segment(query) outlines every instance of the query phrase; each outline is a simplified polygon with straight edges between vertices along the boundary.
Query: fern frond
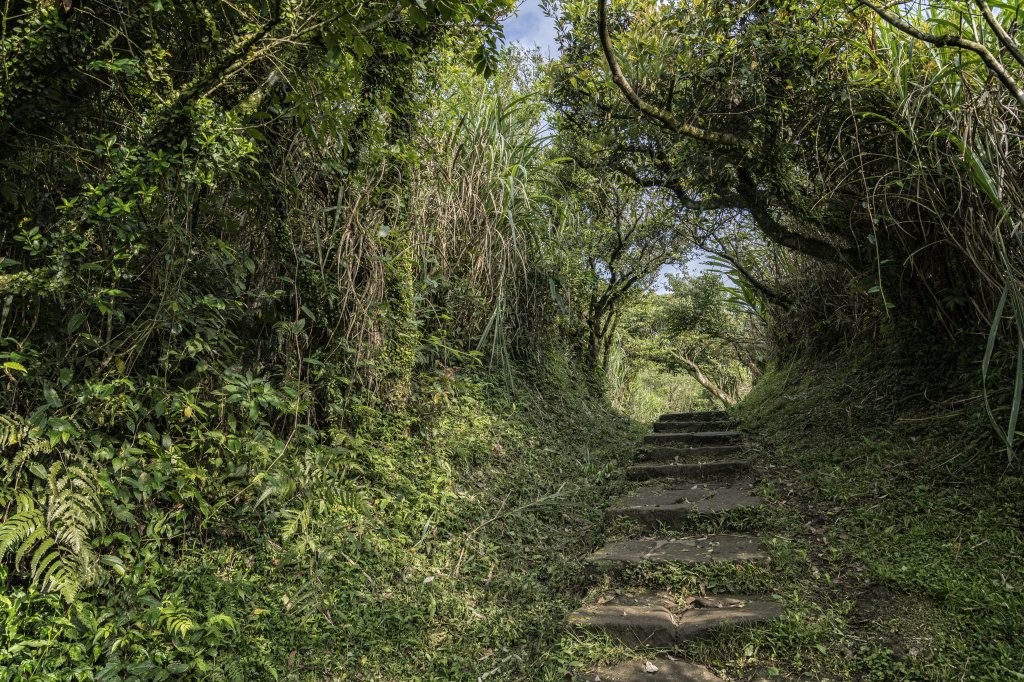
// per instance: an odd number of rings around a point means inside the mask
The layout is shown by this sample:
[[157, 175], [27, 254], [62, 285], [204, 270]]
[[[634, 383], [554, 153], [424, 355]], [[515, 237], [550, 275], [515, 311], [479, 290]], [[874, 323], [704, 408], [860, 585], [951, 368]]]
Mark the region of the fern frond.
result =
[[160, 620], [167, 632], [182, 639], [197, 626], [189, 610], [180, 602], [180, 598], [176, 594], [163, 599], [160, 608]]
[[15, 565], [20, 564], [26, 554], [36, 546], [46, 539], [47, 534], [47, 530], [44, 526], [40, 526], [22, 540], [17, 549], [14, 561]]
[[21, 546], [25, 539], [33, 535], [39, 529], [43, 527], [44, 521], [42, 513], [38, 508], [34, 507], [25, 508], [22, 497], [18, 497], [18, 511], [0, 524], [0, 557], [6, 554], [14, 548]]
[[31, 576], [35, 579], [48, 568], [51, 563], [59, 559], [59, 554], [55, 551], [48, 551], [54, 548], [56, 543], [51, 538], [47, 538], [40, 542], [34, 553], [30, 566]]
[[72, 568], [62, 561], [57, 561], [52, 563], [50, 567], [41, 577], [38, 582], [45, 591], [56, 591], [61, 594], [67, 603], [73, 603], [81, 587], [81, 581]]
[[241, 662], [237, 659], [230, 659], [224, 664], [224, 677], [230, 682], [244, 682], [245, 676]]
[[0, 449], [15, 445], [19, 443], [23, 440], [27, 430], [24, 423], [19, 419], [13, 418], [7, 415], [0, 415]]
[[[0, 559], [8, 559], [16, 567], [29, 558], [29, 574], [32, 582], [44, 591], [58, 591], [70, 604], [84, 585], [93, 583], [98, 578], [98, 563], [90, 544], [91, 534], [103, 525], [99, 483], [94, 469], [86, 463], [67, 465], [56, 459], [46, 470], [36, 460], [28, 464], [40, 477], [45, 470], [46, 481], [44, 490], [24, 488], [3, 493], [3, 501], [8, 510], [7, 516], [0, 519]], [[10, 513], [11, 501], [15, 507], [14, 513]], [[33, 479], [32, 485], [38, 486], [38, 479]]]

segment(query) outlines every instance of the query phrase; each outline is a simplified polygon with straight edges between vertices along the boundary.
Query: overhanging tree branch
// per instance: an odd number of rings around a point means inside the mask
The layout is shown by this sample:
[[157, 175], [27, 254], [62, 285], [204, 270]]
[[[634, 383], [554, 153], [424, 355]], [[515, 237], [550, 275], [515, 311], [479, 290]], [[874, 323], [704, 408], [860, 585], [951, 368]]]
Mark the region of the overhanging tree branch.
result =
[[756, 182], [745, 168], [737, 168], [738, 189], [745, 205], [741, 207], [749, 212], [757, 225], [768, 238], [780, 245], [820, 260], [840, 265], [848, 264], [855, 259], [855, 253], [841, 249], [824, 240], [804, 235], [791, 230], [776, 220], [770, 210], [762, 192], [757, 189]]
[[856, 0], [862, 5], [870, 9], [885, 21], [902, 32], [924, 42], [940, 47], [953, 47], [966, 50], [977, 54], [988, 68], [1000, 82], [1016, 99], [1020, 105], [1024, 107], [1024, 93], [1013, 77], [996, 57], [982, 44], [958, 35], [938, 35], [925, 32], [915, 27], [905, 20], [881, 7], [876, 6], [867, 0]]
[[676, 351], [673, 356], [686, 368], [687, 372], [707, 390], [719, 400], [724, 406], [729, 407], [735, 405], [736, 401], [729, 393], [722, 388], [703, 372], [699, 365], [681, 351]]
[[1002, 25], [996, 18], [991, 8], [986, 0], [975, 0], [986, 21], [997, 37], [1001, 45], [1012, 55], [1019, 65], [1024, 66], [1024, 57], [1016, 42], [1007, 32]]
[[739, 209], [745, 206], [743, 199], [737, 195], [729, 195], [700, 199], [695, 199], [691, 196], [682, 182], [677, 179], [666, 180], [660, 179], [642, 178], [636, 170], [616, 160], [610, 160], [609, 162], [613, 169], [629, 178], [637, 185], [644, 188], [662, 188], [671, 192], [680, 206], [688, 210], [698, 212], [718, 210]]
[[741, 146], [741, 139], [731, 133], [707, 130], [678, 120], [672, 113], [642, 99], [633, 88], [619, 66], [609, 34], [607, 22], [607, 0], [598, 0], [598, 28], [600, 40], [613, 80], [629, 102], [643, 114], [659, 123], [672, 131], [694, 139], [730, 147]]
[[747, 211], [761, 231], [771, 240], [779, 245], [820, 260], [841, 265], [857, 261], [856, 252], [839, 248], [826, 241], [795, 232], [776, 220], [769, 209], [767, 201], [749, 172], [743, 168], [737, 169], [737, 193], [700, 200], [692, 197], [680, 181], [673, 180], [641, 178], [635, 170], [619, 162], [612, 161], [613, 168], [643, 187], [660, 187], [671, 191], [683, 208], [697, 212], [733, 209]]
[[173, 111], [189, 104], [201, 96], [207, 96], [214, 90], [221, 85], [224, 79], [231, 75], [245, 65], [247, 59], [258, 44], [271, 34], [282, 22], [281, 0], [275, 0], [271, 5], [271, 13], [268, 21], [252, 34], [240, 42], [236, 48], [228, 52], [220, 62], [214, 65], [208, 72], [197, 79], [182, 91], [175, 100], [169, 109]]

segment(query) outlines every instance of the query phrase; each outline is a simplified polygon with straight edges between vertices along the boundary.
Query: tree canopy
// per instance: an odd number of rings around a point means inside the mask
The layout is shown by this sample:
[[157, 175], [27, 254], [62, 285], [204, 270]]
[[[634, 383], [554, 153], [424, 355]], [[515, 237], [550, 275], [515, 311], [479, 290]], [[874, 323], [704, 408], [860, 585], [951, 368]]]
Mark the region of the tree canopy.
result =
[[[452, 510], [488, 486], [477, 470], [456, 482], [455, 469], [503, 457], [495, 424], [473, 414], [486, 390], [514, 396], [555, 377], [600, 401], [605, 420], [642, 373], [659, 390], [672, 383], [686, 405], [735, 404], [773, 363], [869, 348], [888, 360], [961, 367], [981, 377], [977, 399], [1007, 455], [1014, 457], [1024, 393], [1024, 214], [1020, 29], [1017, 8], [982, 1], [890, 4], [769, 0], [550, 0], [560, 53], [552, 60], [502, 41], [513, 0], [268, 0], [255, 2], [22, 0], [5, 3], [0, 28], [0, 578], [0, 609], [27, 614], [0, 664], [34, 679], [274, 679], [310, 646], [313, 605], [344, 602], [364, 620], [329, 626], [348, 645], [378, 623], [360, 596], [393, 581], [408, 587], [431, 539], [463, 521]], [[474, 521], [450, 574], [494, 550], [471, 538], [491, 521]], [[273, 628], [245, 606], [263, 586], [283, 605]], [[401, 596], [438, 609], [427, 580]], [[515, 432], [520, 455], [534, 448], [530, 433]], [[579, 475], [604, 480], [581, 454]], [[327, 664], [308, 674], [324, 679], [335, 671]], [[462, 664], [439, 654], [445, 673]], [[305, 575], [301, 595], [288, 579]]]

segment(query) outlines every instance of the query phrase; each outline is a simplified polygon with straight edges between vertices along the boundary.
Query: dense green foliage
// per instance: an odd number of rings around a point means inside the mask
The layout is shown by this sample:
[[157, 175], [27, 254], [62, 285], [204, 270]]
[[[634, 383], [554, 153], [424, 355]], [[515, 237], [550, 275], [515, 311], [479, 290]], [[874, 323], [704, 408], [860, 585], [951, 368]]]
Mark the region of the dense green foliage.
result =
[[[550, 172], [535, 133], [540, 110], [524, 105], [510, 74], [486, 86], [473, 72], [497, 67], [493, 46], [501, 3], [344, 3], [194, 6], [171, 2], [135, 6], [28, 3], [6, 7], [3, 37], [3, 271], [0, 277], [3, 383], [0, 557], [3, 562], [7, 623], [1, 667], [25, 679], [270, 678], [294, 666], [295, 653], [332, 634], [308, 624], [331, 619], [330, 600], [339, 600], [338, 629], [352, 616], [346, 607], [372, 579], [352, 558], [404, 552], [402, 537], [450, 510], [452, 454], [427, 444], [461, 385], [482, 354], [506, 358], [557, 350], [559, 309], [547, 279], [557, 268], [540, 241], [560, 224], [557, 208], [544, 201]], [[312, 661], [302, 676], [346, 668], [345, 659]], [[321, 570], [331, 571], [331, 599], [315, 593]], [[391, 570], [381, 556], [374, 571]]]
[[[767, 310], [771, 340], [784, 352], [796, 355], [840, 350], [863, 338], [913, 346], [919, 338], [942, 335], [956, 351], [980, 357], [988, 335], [988, 358], [1001, 357], [1021, 378], [1024, 322], [1024, 244], [1019, 222], [1022, 149], [1017, 134], [1022, 102], [996, 78], [986, 53], [1014, 74], [1023, 68], [1015, 47], [1016, 10], [1001, 7], [991, 20], [982, 18], [984, 2], [910, 5], [911, 23], [937, 34], [962, 33], [989, 49], [962, 49], [923, 42], [864, 8], [853, 10], [845, 3], [733, 2], [667, 2], [567, 0], [557, 3], [562, 57], [552, 68], [551, 100], [565, 125], [583, 131], [575, 154], [616, 169], [643, 187], [662, 187], [673, 194], [677, 211], [694, 225], [691, 241], [726, 261]], [[1007, 395], [993, 379], [992, 413], [1008, 446], [1012, 446], [1022, 380]]]
[[[902, 502], [938, 495], [936, 518], [894, 504], [876, 519], [850, 512], [860, 525], [839, 557], [869, 563], [856, 547], [874, 548], [873, 578], [951, 604], [935, 622], [933, 663], [896, 660], [875, 641], [845, 663], [825, 657], [817, 668], [830, 675], [860, 674], [879, 656], [889, 672], [930, 677], [957, 654], [982, 678], [1021, 664], [1003, 642], [1020, 625], [1019, 580], [1003, 559], [1019, 552], [1019, 529], [999, 527], [982, 553], [984, 528], [1010, 512], [1018, 481], [999, 477], [980, 427], [992, 424], [1011, 455], [1024, 388], [1024, 299], [1019, 70], [1014, 12], [948, 3], [903, 21], [881, 8], [826, 4], [567, 0], [546, 4], [557, 17], [562, 56], [551, 62], [499, 43], [511, 0], [272, 0], [240, 3], [31, 0], [4, 4], [0, 41], [0, 678], [35, 680], [290, 679], [555, 680], [607, 653], [562, 637], [561, 620], [585, 588], [576, 564], [598, 537], [601, 504], [636, 432], [629, 419], [736, 403], [776, 358], [860, 354], [922, 396], [930, 387], [895, 370], [940, 355], [972, 389], [970, 423], [984, 465], [971, 475], [1000, 481], [989, 499], [941, 485], [937, 472], [962, 445], [900, 430], [880, 435], [850, 416], [844, 437], [820, 417], [842, 392], [787, 404], [777, 369], [744, 409], [778, 441], [780, 465], [817, 490], [821, 506], [864, 498], [835, 488], [860, 433], [878, 443], [869, 472], [893, 499], [910, 476], [876, 458], [929, 442], [919, 485]], [[769, 644], [813, 659], [848, 615], [837, 606], [807, 631], [792, 622]], [[971, 528], [970, 571], [928, 559], [953, 527]], [[710, 271], [653, 291], [663, 266], [683, 267], [698, 251]], [[771, 588], [776, 574], [650, 576]], [[921, 527], [902, 565], [881, 524]], [[961, 612], [970, 597], [999, 614], [988, 626]], [[807, 408], [820, 442], [797, 434], [792, 410]], [[938, 45], [923, 30], [954, 31], [979, 42]], [[907, 407], [894, 392], [872, 415], [883, 422]], [[799, 363], [792, 384], [811, 394], [817, 370]], [[780, 551], [781, 576], [796, 582], [802, 558]], [[850, 393], [868, 402], [867, 384], [854, 382]], [[1004, 602], [989, 588], [999, 573]]]
[[[586, 300], [603, 284], [586, 264], [586, 242], [567, 250], [564, 237], [579, 225], [560, 160], [546, 142], [532, 57], [494, 51], [506, 2], [201, 4], [7, 4], [0, 43], [5, 67], [0, 88], [2, 252], [0, 267], [0, 408], [0, 560], [6, 628], [0, 647], [0, 667], [16, 679], [244, 679], [350, 677], [361, 670], [395, 678], [451, 679], [466, 673], [466, 660], [440, 654], [438, 633], [466, 619], [472, 592], [515, 570], [497, 539], [467, 557], [453, 557], [502, 494], [510, 515], [524, 505], [557, 510], [564, 494], [583, 504], [605, 461], [624, 452], [606, 432], [601, 453], [590, 453], [591, 433], [571, 438], [565, 423], [589, 424], [601, 387], [585, 363]], [[511, 398], [485, 386], [494, 381], [546, 416], [564, 411], [551, 388], [540, 397], [522, 385], [571, 371], [582, 375], [574, 402], [556, 435], [539, 420], [520, 423]], [[459, 575], [482, 561], [490, 568], [448, 593], [385, 587], [404, 574]], [[491, 632], [460, 630], [450, 647], [536, 646], [517, 624], [493, 625]], [[547, 490], [548, 467], [578, 472], [577, 489]], [[577, 577], [566, 572], [535, 596], [541, 609]], [[465, 492], [488, 467], [495, 471], [494, 495]], [[507, 674], [545, 654], [542, 646], [507, 664]], [[559, 551], [569, 559], [585, 536], [573, 531]], [[425, 660], [393, 659], [401, 647], [421, 647]], [[577, 519], [593, 522], [597, 503]], [[516, 367], [543, 367], [525, 378]], [[507, 589], [527, 589], [518, 576]]]
[[552, 360], [541, 375], [517, 375], [520, 388], [514, 395], [466, 374], [448, 382], [424, 377], [416, 383], [416, 404], [423, 405], [424, 414], [378, 418], [333, 455], [285, 453], [270, 475], [282, 489], [250, 514], [243, 498], [218, 517], [219, 526], [180, 539], [171, 553], [166, 542], [145, 544], [160, 560], [141, 565], [126, 559], [127, 575], [102, 589], [103, 601], [81, 598], [73, 608], [27, 587], [13, 585], [0, 600], [5, 626], [0, 652], [7, 675], [17, 679], [403, 679], [437, 680], [472, 679], [488, 669], [500, 672], [498, 679], [558, 679], [564, 660], [558, 649], [562, 613], [570, 607], [585, 578], [575, 568], [600, 534], [601, 503], [633, 433], [626, 421], [609, 412], [592, 386], [574, 381], [571, 367]]

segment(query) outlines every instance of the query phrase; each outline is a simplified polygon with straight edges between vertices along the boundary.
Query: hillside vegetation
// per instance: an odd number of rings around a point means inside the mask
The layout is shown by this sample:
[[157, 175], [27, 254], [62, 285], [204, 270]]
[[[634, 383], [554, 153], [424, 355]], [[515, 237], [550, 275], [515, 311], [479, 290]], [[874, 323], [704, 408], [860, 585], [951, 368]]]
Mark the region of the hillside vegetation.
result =
[[749, 665], [771, 665], [816, 679], [1015, 679], [1024, 668], [1024, 652], [1015, 642], [1024, 624], [1024, 572], [1019, 558], [1024, 550], [1024, 482], [1017, 467], [1008, 467], [983, 410], [974, 368], [940, 373], [941, 367], [845, 356], [779, 367], [768, 374], [739, 408], [745, 429], [758, 434], [767, 495], [788, 513], [778, 513], [772, 527], [778, 536], [793, 539], [787, 550], [804, 568], [792, 583], [775, 587], [798, 601], [806, 619], [764, 634]]
[[1016, 7], [942, 1], [929, 7], [778, 1], [551, 0], [541, 4], [554, 21], [559, 54], [549, 59], [502, 40], [513, 0], [255, 0], [251, 2], [13, 0], [0, 11], [0, 680], [560, 680], [610, 656], [609, 650], [568, 636], [561, 625], [587, 587], [579, 562], [602, 537], [602, 505], [619, 486], [644, 424], [662, 412], [731, 408], [758, 434], [781, 487], [764, 495], [794, 512], [747, 521], [778, 532], [777, 574], [648, 576], [642, 580], [755, 587], [816, 601], [814, 619], [752, 630], [751, 653], [738, 661], [712, 642], [693, 654], [736, 676], [763, 672], [891, 679], [1001, 679], [1021, 673], [1021, 655], [1010, 643], [1021, 624], [1019, 426], [1024, 386], [1024, 255], [1019, 24]]

